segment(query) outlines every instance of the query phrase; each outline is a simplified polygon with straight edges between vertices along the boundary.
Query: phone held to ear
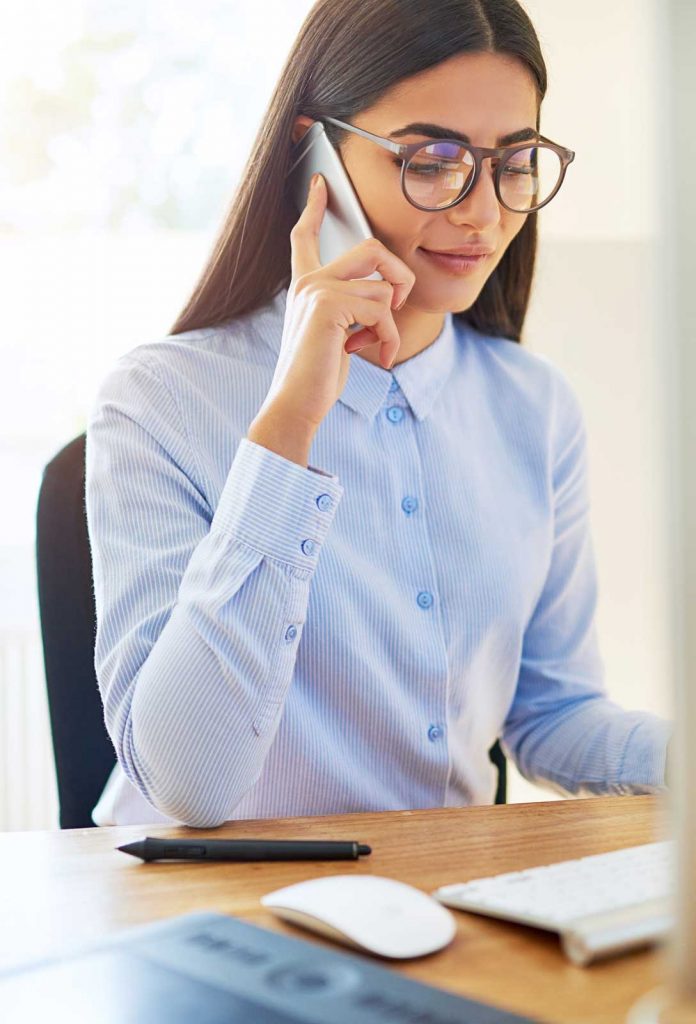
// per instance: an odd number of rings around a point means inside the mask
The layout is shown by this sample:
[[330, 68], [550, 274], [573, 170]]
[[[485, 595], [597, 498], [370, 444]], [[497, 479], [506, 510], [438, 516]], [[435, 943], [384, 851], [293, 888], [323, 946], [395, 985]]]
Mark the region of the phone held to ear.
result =
[[[287, 176], [290, 192], [300, 215], [306, 206], [310, 181], [313, 174], [317, 172], [322, 173], [327, 189], [327, 204], [322, 221], [319, 238], [320, 262], [325, 265], [362, 241], [374, 236], [339, 154], [327, 137], [322, 123], [316, 120], [294, 146], [291, 153], [291, 166]], [[376, 270], [365, 279], [383, 280], [381, 273]], [[349, 335], [361, 329], [362, 325], [355, 323], [349, 329]]]

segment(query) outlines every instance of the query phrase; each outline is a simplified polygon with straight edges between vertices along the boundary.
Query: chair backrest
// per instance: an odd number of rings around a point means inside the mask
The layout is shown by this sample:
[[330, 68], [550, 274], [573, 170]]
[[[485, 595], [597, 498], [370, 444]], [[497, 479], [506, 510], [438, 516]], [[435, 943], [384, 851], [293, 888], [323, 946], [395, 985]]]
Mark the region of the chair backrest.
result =
[[[39, 604], [50, 717], [57, 777], [61, 828], [94, 827], [90, 812], [97, 802], [116, 760], [115, 752], [103, 720], [103, 710], [94, 665], [96, 622], [91, 560], [85, 505], [85, 436], [84, 432], [60, 450], [45, 467], [38, 497], [36, 547]], [[506, 759], [497, 740], [488, 754], [499, 772], [495, 803], [505, 803], [507, 787]]]
[[60, 450], [45, 467], [38, 496], [36, 544], [38, 594], [50, 719], [56, 768], [61, 828], [94, 827], [90, 812], [98, 800], [116, 760], [114, 748], [106, 730], [94, 664], [96, 617], [92, 579], [92, 569], [84, 497], [85, 469], [85, 433]]
[[507, 799], [507, 761], [498, 740], [496, 741], [489, 751], [489, 757], [498, 770], [498, 780], [494, 804], [505, 804]]

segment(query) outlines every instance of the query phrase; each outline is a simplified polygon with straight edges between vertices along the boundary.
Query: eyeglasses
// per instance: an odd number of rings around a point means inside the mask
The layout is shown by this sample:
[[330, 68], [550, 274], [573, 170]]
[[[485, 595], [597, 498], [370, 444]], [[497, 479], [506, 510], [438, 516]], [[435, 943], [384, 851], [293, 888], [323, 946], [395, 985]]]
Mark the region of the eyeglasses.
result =
[[483, 159], [491, 157], [495, 164], [494, 185], [497, 197], [502, 206], [511, 212], [528, 213], [538, 210], [549, 203], [561, 187], [568, 165], [574, 160], [575, 152], [559, 145], [541, 135], [532, 143], [494, 148], [472, 146], [455, 139], [445, 139], [426, 143], [400, 144], [329, 116], [323, 119], [372, 141], [395, 154], [394, 164], [401, 164], [401, 188], [406, 199], [416, 208], [428, 211], [444, 210], [458, 204], [472, 191], [480, 175]]

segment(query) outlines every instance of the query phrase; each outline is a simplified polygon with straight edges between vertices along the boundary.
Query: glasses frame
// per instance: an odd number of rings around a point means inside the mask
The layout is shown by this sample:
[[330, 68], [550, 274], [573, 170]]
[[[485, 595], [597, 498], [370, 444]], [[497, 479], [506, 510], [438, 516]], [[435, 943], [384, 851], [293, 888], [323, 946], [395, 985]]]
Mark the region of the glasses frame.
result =
[[[548, 204], [558, 192], [564, 180], [567, 168], [575, 157], [575, 152], [554, 142], [540, 134], [533, 140], [508, 146], [494, 148], [473, 146], [458, 139], [434, 139], [429, 142], [419, 142], [408, 144], [400, 144], [329, 116], [324, 116], [321, 121], [328, 121], [342, 128], [355, 133], [396, 154], [402, 159], [401, 174], [401, 186], [404, 196], [409, 203], [418, 209], [428, 212], [439, 212], [457, 205], [473, 190], [480, 176], [483, 159], [490, 158], [497, 160], [494, 181], [496, 195], [501, 205], [510, 212], [521, 214], [536, 212]], [[421, 206], [408, 196], [405, 184], [405, 176], [406, 168], [412, 157], [418, 150], [432, 144], [450, 142], [469, 151], [474, 158], [474, 173], [470, 180], [458, 197], [446, 206], [433, 208]], [[500, 187], [500, 180], [505, 158], [516, 152], [540, 145], [555, 151], [561, 161], [561, 172], [556, 186], [549, 196], [540, 204], [528, 210], [517, 210], [507, 205], [501, 196]]]

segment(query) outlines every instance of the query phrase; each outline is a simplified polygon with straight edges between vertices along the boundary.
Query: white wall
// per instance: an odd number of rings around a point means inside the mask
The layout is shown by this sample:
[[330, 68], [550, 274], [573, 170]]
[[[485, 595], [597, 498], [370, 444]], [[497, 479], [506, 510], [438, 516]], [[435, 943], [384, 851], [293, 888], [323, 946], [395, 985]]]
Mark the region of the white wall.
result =
[[537, 31], [548, 69], [548, 91], [542, 106], [541, 129], [544, 134], [576, 151], [576, 159], [569, 169], [563, 201], [558, 197], [543, 213], [546, 234], [553, 237], [642, 239], [658, 230], [658, 209], [654, 195], [662, 170], [654, 158], [655, 145], [662, 135], [656, 88], [657, 43], [656, 38], [657, 0], [583, 0], [582, 4], [562, 0], [521, 0]]

